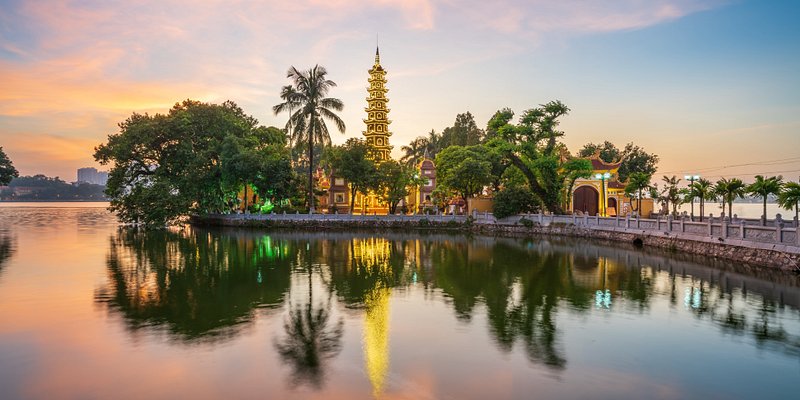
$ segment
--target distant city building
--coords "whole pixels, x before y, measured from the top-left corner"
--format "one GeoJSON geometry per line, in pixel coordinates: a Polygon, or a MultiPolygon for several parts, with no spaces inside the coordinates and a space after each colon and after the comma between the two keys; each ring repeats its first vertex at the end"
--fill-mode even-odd
{"type": "Polygon", "coordinates": [[[101,185],[106,185],[108,178],[108,173],[104,171],[99,171],[93,167],[87,167],[83,168],[79,168],[77,171],[77,183],[87,183],[101,185]]]}

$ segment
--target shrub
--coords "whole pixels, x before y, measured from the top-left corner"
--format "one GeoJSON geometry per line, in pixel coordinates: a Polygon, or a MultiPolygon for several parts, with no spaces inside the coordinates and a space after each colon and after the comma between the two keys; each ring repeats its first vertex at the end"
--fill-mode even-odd
{"type": "Polygon", "coordinates": [[[534,226],[535,222],[526,218],[522,217],[519,221],[520,224],[527,228],[531,228],[534,226]]]}
{"type": "Polygon", "coordinates": [[[420,227],[426,227],[430,226],[430,221],[426,218],[422,218],[424,219],[420,219],[418,223],[420,227]]]}
{"type": "Polygon", "coordinates": [[[508,187],[496,193],[493,204],[493,213],[495,217],[499,219],[518,214],[528,212],[535,212],[539,210],[535,196],[528,189],[521,187],[508,187]]]}

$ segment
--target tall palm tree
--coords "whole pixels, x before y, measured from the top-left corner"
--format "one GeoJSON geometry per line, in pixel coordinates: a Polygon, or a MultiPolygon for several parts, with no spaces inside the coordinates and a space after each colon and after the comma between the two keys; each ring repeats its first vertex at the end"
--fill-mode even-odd
{"type": "Polygon", "coordinates": [[[642,173],[633,173],[629,175],[627,186],[626,184],[625,189],[625,193],[629,196],[635,193],[637,194],[637,207],[634,211],[641,214],[641,209],[642,191],[649,189],[651,176],[650,174],[642,173]]]}
{"type": "Polygon", "coordinates": [[[310,212],[314,212],[313,173],[313,149],[315,143],[321,143],[326,146],[331,142],[330,135],[325,120],[332,121],[340,132],[344,133],[345,125],[343,121],[334,111],[340,111],[344,108],[341,99],[326,97],[331,88],[336,86],[336,83],[326,78],[327,72],[324,67],[316,65],[307,71],[299,71],[293,66],[287,71],[287,77],[291,79],[296,93],[289,95],[290,100],[273,107],[273,111],[277,114],[292,108],[297,108],[290,116],[289,123],[294,126],[294,137],[299,141],[306,141],[308,145],[309,166],[308,177],[308,195],[307,200],[310,212]]]}
{"type": "Polygon", "coordinates": [[[295,87],[291,85],[287,85],[282,87],[280,95],[281,99],[285,101],[279,105],[277,105],[272,109],[280,108],[280,111],[286,110],[290,117],[287,122],[286,127],[289,140],[289,148],[292,149],[293,145],[296,141],[295,135],[292,129],[292,122],[291,117],[294,109],[299,106],[297,99],[295,87]]]}
{"type": "Polygon", "coordinates": [[[411,166],[415,166],[421,161],[425,154],[427,149],[426,146],[426,138],[422,137],[418,137],[413,140],[406,146],[402,146],[401,149],[406,154],[399,160],[407,165],[411,166]]]}
{"type": "Polygon", "coordinates": [[[783,184],[782,180],[782,176],[774,176],[767,178],[761,175],[756,175],[753,183],[747,186],[746,191],[750,194],[756,196],[761,196],[763,199],[763,213],[761,219],[762,226],[766,226],[767,212],[766,210],[767,206],[767,199],[769,195],[776,195],[780,193],[783,184]]]}
{"type": "Polygon", "coordinates": [[[722,201],[723,207],[723,214],[725,211],[725,205],[728,204],[728,216],[733,217],[732,206],[733,201],[737,198],[744,198],[746,193],[746,186],[741,179],[735,178],[728,179],[726,178],[722,178],[716,182],[713,191],[719,196],[722,201]]]}
{"type": "Polygon", "coordinates": [[[800,213],[798,213],[798,205],[800,205],[800,183],[794,182],[787,182],[781,192],[778,196],[778,202],[780,206],[788,210],[794,207],[795,213],[795,222],[799,221],[800,213]]]}
{"type": "Polygon", "coordinates": [[[716,199],[716,195],[713,189],[712,183],[708,180],[704,178],[700,178],[700,179],[692,183],[690,189],[691,192],[694,197],[698,197],[700,201],[700,222],[702,222],[704,217],[704,205],[706,200],[712,201],[716,199]]]}
{"type": "Polygon", "coordinates": [[[662,195],[668,209],[670,204],[672,205],[672,214],[675,215],[677,214],[677,208],[681,201],[681,194],[678,185],[681,179],[674,175],[670,177],[662,176],[662,181],[666,182],[662,195]]]}
{"type": "Polygon", "coordinates": [[[436,133],[436,131],[432,129],[428,134],[428,136],[426,139],[426,147],[430,158],[435,159],[436,154],[441,150],[442,135],[436,133]]]}

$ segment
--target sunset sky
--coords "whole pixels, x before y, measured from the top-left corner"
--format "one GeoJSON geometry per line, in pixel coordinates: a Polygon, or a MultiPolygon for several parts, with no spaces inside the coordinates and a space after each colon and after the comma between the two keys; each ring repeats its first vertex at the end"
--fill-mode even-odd
{"type": "Polygon", "coordinates": [[[22,175],[41,173],[73,181],[78,167],[93,166],[92,151],[132,112],[165,112],[176,102],[188,98],[211,102],[234,101],[265,125],[283,126],[287,116],[271,114],[289,66],[308,68],[319,62],[339,85],[331,94],[345,102],[346,135],[335,134],[333,141],[340,144],[348,137],[361,137],[368,75],[373,59],[377,33],[388,81],[395,157],[412,138],[452,125],[457,113],[471,111],[482,128],[496,109],[510,106],[516,113],[557,98],[573,109],[562,125],[568,147],[575,152],[586,142],[609,140],[622,146],[630,140],[661,157],[659,174],[699,173],[706,177],[737,176],[750,180],[753,173],[780,174],[797,181],[800,165],[800,1],[750,0],[526,0],[442,0],[148,1],[0,1],[0,143],[22,175]]]}

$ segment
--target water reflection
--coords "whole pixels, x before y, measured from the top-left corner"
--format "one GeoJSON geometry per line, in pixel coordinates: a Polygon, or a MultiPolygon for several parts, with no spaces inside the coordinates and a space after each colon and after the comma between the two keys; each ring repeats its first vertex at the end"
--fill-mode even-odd
{"type": "Polygon", "coordinates": [[[0,273],[2,273],[4,265],[10,260],[16,250],[14,237],[11,234],[11,233],[1,227],[0,228],[0,273]]]}
{"type": "Polygon", "coordinates": [[[290,256],[295,252],[286,245],[274,245],[268,236],[234,233],[222,235],[200,230],[188,230],[145,232],[134,229],[121,229],[111,238],[107,260],[108,284],[96,291],[95,301],[107,305],[112,311],[123,315],[129,329],[137,331],[143,328],[166,329],[173,339],[185,341],[215,341],[230,338],[240,330],[243,324],[252,321],[255,309],[276,309],[281,305],[289,287],[290,271],[290,256]]]}
{"type": "Polygon", "coordinates": [[[182,342],[213,342],[240,334],[241,328],[270,310],[283,313],[283,330],[272,343],[277,354],[290,369],[292,386],[305,386],[318,390],[324,387],[328,367],[342,351],[344,330],[354,325],[343,322],[341,311],[362,321],[361,341],[364,371],[376,398],[385,393],[391,365],[392,302],[398,293],[419,291],[425,294],[424,301],[439,301],[443,297],[458,323],[471,325],[484,314],[493,346],[503,353],[524,352],[529,362],[560,374],[570,365],[563,321],[568,316],[584,317],[597,313],[638,316],[651,314],[656,304],[665,304],[674,311],[713,324],[725,333],[750,338],[764,349],[800,356],[800,336],[780,323],[780,312],[796,312],[800,304],[797,277],[772,273],[770,282],[742,273],[731,266],[704,267],[668,254],[640,251],[555,240],[526,240],[432,235],[427,237],[401,235],[268,233],[256,231],[219,231],[187,228],[179,231],[149,232],[122,229],[110,241],[107,264],[109,283],[96,291],[96,300],[124,317],[131,332],[143,329],[164,330],[182,342]]]}

